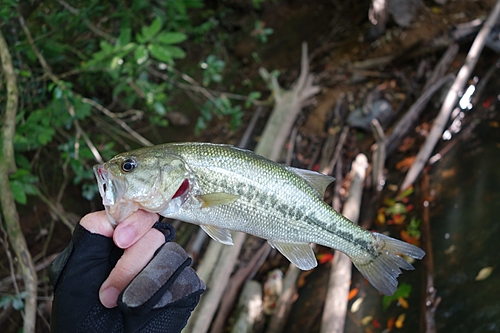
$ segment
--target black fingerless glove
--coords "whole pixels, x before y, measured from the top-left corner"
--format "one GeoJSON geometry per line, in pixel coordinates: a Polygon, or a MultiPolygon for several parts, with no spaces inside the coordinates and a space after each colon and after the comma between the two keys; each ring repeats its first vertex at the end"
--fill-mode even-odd
{"type": "Polygon", "coordinates": [[[173,227],[164,223],[157,223],[153,226],[164,233],[166,241],[146,267],[135,277],[119,296],[116,308],[108,309],[101,304],[99,298],[99,289],[124,251],[116,246],[111,238],[91,233],[78,224],[74,232],[70,245],[55,259],[50,268],[50,278],[54,288],[54,296],[51,323],[51,333],[78,332],[104,332],[108,333],[131,332],[156,333],[163,332],[180,332],[206,287],[189,265],[191,260],[178,244],[169,242],[176,236],[173,227]]]}

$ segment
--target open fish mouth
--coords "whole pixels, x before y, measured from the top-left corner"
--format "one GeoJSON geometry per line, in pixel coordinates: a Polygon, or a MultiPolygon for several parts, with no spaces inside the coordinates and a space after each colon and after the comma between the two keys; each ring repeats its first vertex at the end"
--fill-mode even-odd
{"type": "Polygon", "coordinates": [[[105,168],[103,164],[93,166],[94,173],[98,184],[99,192],[103,200],[103,205],[112,205],[116,202],[112,192],[113,185],[111,180],[109,176],[109,172],[105,168]]]}
{"type": "Polygon", "coordinates": [[[97,181],[99,192],[102,198],[102,202],[104,206],[109,220],[112,225],[116,225],[120,221],[121,217],[116,216],[116,204],[118,200],[118,190],[116,182],[113,181],[112,176],[108,170],[104,166],[103,164],[93,166],[94,173],[97,181]]]}

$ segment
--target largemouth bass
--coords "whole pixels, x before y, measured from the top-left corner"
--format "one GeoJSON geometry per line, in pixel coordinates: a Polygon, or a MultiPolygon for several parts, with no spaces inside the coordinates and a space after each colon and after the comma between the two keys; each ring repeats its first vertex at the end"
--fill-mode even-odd
{"type": "Polygon", "coordinates": [[[313,269],[317,264],[310,242],[340,250],[347,255],[362,274],[382,293],[392,295],[397,287],[397,277],[401,272],[401,268],[408,270],[414,269],[400,254],[420,259],[426,254],[420,248],[384,235],[364,230],[337,212],[322,200],[326,188],[335,179],[316,172],[281,165],[249,151],[231,146],[206,143],[171,143],[136,150],[119,154],[106,163],[94,166],[94,170],[107,214],[112,224],[121,222],[135,211],[140,209],[199,225],[212,238],[224,244],[233,245],[230,230],[248,233],[265,239],[301,270],[313,269]]]}

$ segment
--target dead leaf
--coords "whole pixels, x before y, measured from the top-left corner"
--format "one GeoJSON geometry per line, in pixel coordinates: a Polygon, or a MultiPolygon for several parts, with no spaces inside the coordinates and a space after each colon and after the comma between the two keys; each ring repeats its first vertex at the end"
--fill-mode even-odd
{"type": "Polygon", "coordinates": [[[361,320],[361,324],[364,326],[368,325],[372,320],[373,318],[374,317],[369,315],[365,317],[361,320]]]}
{"type": "Polygon", "coordinates": [[[361,297],[357,299],[356,299],[353,303],[351,307],[351,312],[354,313],[358,311],[359,310],[364,299],[365,298],[361,297]]]}
{"type": "Polygon", "coordinates": [[[442,178],[448,178],[452,177],[456,175],[456,169],[454,168],[449,168],[451,169],[443,170],[441,174],[442,178]]]}
{"type": "Polygon", "coordinates": [[[395,327],[400,329],[401,327],[402,329],[405,319],[406,315],[403,313],[404,314],[399,315],[395,323],[395,327]]]}
{"type": "Polygon", "coordinates": [[[377,222],[380,224],[385,224],[386,220],[385,215],[383,211],[379,210],[378,214],[377,215],[377,222]]]}
{"type": "Polygon", "coordinates": [[[372,325],[376,328],[381,328],[381,326],[380,322],[376,319],[374,318],[372,321],[372,325]]]}
{"type": "Polygon", "coordinates": [[[390,331],[392,330],[395,324],[396,319],[393,317],[392,317],[388,319],[387,326],[387,330],[390,331]]]}
{"type": "Polygon", "coordinates": [[[400,225],[404,222],[405,218],[405,215],[401,214],[395,214],[393,217],[394,224],[399,225],[400,225]]]}
{"type": "Polygon", "coordinates": [[[414,163],[416,158],[416,156],[410,156],[412,157],[408,157],[397,163],[395,167],[397,169],[395,170],[405,171],[409,169],[414,163]]]}
{"type": "Polygon", "coordinates": [[[476,277],[475,278],[476,281],[479,281],[484,280],[490,276],[494,268],[495,267],[489,266],[491,267],[486,267],[480,270],[476,277]]]}
{"type": "Polygon", "coordinates": [[[352,300],[358,293],[359,289],[358,288],[355,288],[351,289],[348,295],[348,301],[352,300]]]}
{"type": "Polygon", "coordinates": [[[407,300],[402,297],[398,297],[398,301],[401,306],[405,309],[408,309],[409,305],[407,300]]]}

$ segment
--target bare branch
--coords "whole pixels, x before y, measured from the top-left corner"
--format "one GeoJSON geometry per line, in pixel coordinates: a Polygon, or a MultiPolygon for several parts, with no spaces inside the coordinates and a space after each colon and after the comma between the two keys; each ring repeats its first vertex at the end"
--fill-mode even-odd
{"type": "Polygon", "coordinates": [[[2,157],[0,160],[0,184],[5,184],[0,187],[0,201],[7,231],[10,242],[18,260],[23,277],[25,288],[28,294],[25,304],[25,310],[23,330],[26,333],[35,333],[37,302],[37,276],[28,247],[20,226],[18,214],[12,191],[9,185],[9,171],[15,170],[14,150],[13,145],[14,141],[17,107],[18,94],[17,81],[8,46],[0,30],[0,54],[3,72],[6,74],[7,92],[8,97],[5,114],[3,128],[2,157]]]}

